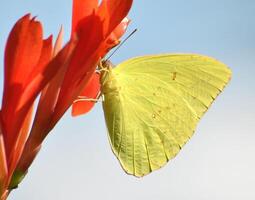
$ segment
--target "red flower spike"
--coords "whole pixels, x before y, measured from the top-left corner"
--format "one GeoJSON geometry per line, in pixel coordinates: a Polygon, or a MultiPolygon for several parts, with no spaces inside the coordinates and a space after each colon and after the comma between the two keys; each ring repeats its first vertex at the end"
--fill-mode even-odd
{"type": "MultiPolygon", "coordinates": [[[[77,9],[78,14],[74,14],[73,25],[73,33],[70,41],[62,51],[51,61],[49,69],[56,67],[60,67],[56,76],[51,80],[43,91],[41,96],[32,128],[21,158],[16,170],[26,172],[40,148],[42,141],[62,116],[68,107],[72,104],[74,100],[84,88],[91,78],[99,61],[101,56],[104,55],[109,46],[107,43],[108,38],[113,29],[108,35],[103,36],[103,25],[105,21],[101,21],[98,13],[98,5],[95,9],[95,3],[86,3],[91,6],[86,8],[86,12],[82,14],[82,8],[81,4],[85,6],[85,2],[89,2],[85,0],[82,1],[74,0],[77,5],[73,7],[77,9]]],[[[122,0],[122,2],[126,2],[126,9],[117,11],[122,13],[124,19],[132,3],[132,0],[122,0]]],[[[93,94],[98,93],[100,88],[98,80],[97,85],[89,87],[94,90],[93,94]]],[[[120,24],[122,19],[121,18],[119,22],[120,24]]]]}
{"type": "MultiPolygon", "coordinates": [[[[101,58],[114,46],[119,43],[119,39],[124,33],[129,21],[125,18],[132,4],[132,0],[102,0],[100,5],[98,5],[98,0],[73,0],[73,9],[72,30],[71,39],[63,49],[61,49],[62,33],[62,28],[52,53],[52,36],[43,41],[43,32],[41,23],[34,19],[30,19],[30,15],[24,16],[16,23],[11,32],[8,39],[5,51],[4,74],[4,92],[2,104],[2,110],[0,110],[0,195],[2,200],[6,199],[9,193],[8,189],[16,187],[25,174],[40,148],[43,140],[69,107],[70,107],[79,94],[91,98],[97,98],[100,89],[99,76],[95,71],[97,65],[101,58]],[[41,94],[33,124],[29,135],[30,124],[32,116],[33,104],[39,93],[41,94]]],[[[73,107],[73,115],[78,115],[87,112],[94,106],[94,102],[76,102],[73,107]]]]}
{"type": "MultiPolygon", "coordinates": [[[[14,147],[22,122],[30,106],[22,107],[22,109],[18,108],[19,101],[23,93],[27,86],[27,83],[34,81],[30,78],[35,78],[30,76],[37,65],[40,59],[44,42],[42,38],[42,28],[41,24],[33,19],[30,19],[30,15],[26,15],[17,22],[13,28],[9,36],[6,47],[5,52],[5,63],[4,67],[5,71],[4,82],[4,92],[2,106],[2,112],[4,131],[5,129],[4,135],[6,147],[7,159],[10,154],[11,149],[14,147]]],[[[34,101],[31,98],[25,97],[22,102],[29,102],[30,100],[30,105],[34,101]]]]}
{"type": "MultiPolygon", "coordinates": [[[[32,106],[35,99],[43,89],[61,69],[65,67],[76,43],[72,39],[51,61],[52,55],[52,36],[45,40],[42,37],[42,25],[34,19],[30,19],[30,15],[26,15],[19,20],[14,26],[8,38],[5,53],[5,68],[4,91],[1,114],[3,123],[2,132],[0,138],[1,139],[0,144],[1,170],[4,169],[3,164],[5,163],[8,169],[8,176],[4,178],[4,174],[0,171],[1,175],[1,179],[5,179],[5,190],[11,180],[12,175],[21,157],[23,153],[24,146],[27,140],[29,131],[32,114],[32,106]],[[5,154],[3,154],[3,149],[5,150],[5,154]],[[2,162],[5,158],[6,162],[2,162]]],[[[54,51],[55,52],[59,51],[61,38],[59,38],[54,51]]],[[[22,162],[31,163],[31,160],[22,160],[22,162]]],[[[54,99],[48,99],[49,102],[54,102],[54,99]]],[[[44,127],[41,127],[42,131],[45,131],[44,127]]],[[[38,138],[43,134],[39,134],[38,138]]],[[[37,143],[37,147],[41,145],[37,143]]],[[[1,194],[5,191],[0,191],[1,194]]],[[[36,139],[37,136],[33,134],[36,139]]],[[[2,181],[0,180],[0,186],[2,181]]]]}
{"type": "Polygon", "coordinates": [[[72,106],[72,116],[77,116],[88,113],[93,107],[96,102],[94,101],[98,96],[100,89],[100,77],[98,73],[94,73],[91,79],[84,89],[83,88],[83,92],[80,95],[74,102],[72,106]],[[92,100],[85,100],[87,99],[94,99],[92,100]]]}
{"type": "MultiPolygon", "coordinates": [[[[40,146],[43,140],[47,135],[50,131],[49,126],[51,119],[55,106],[58,95],[59,88],[66,70],[67,65],[69,62],[70,56],[76,44],[72,39],[52,60],[49,64],[47,68],[52,69],[58,70],[58,72],[52,80],[47,85],[42,92],[33,124],[29,137],[27,141],[19,163],[17,169],[21,171],[26,172],[28,168],[34,159],[36,155],[40,148],[40,146]]],[[[62,30],[61,30],[57,40],[57,44],[54,46],[56,47],[54,51],[57,53],[57,49],[59,48],[62,35],[62,30]]]]}
{"type": "MultiPolygon", "coordinates": [[[[51,126],[52,128],[55,124],[62,116],[76,98],[86,86],[94,72],[99,61],[105,54],[109,47],[107,44],[107,40],[109,36],[114,30],[121,22],[126,16],[132,4],[132,0],[102,0],[101,5],[96,9],[92,6],[91,11],[95,10],[91,15],[87,16],[76,23],[77,25],[75,29],[78,33],[72,35],[77,35],[78,39],[78,43],[76,47],[66,74],[63,82],[61,88],[58,100],[52,122],[51,126]]],[[[76,13],[76,10],[72,11],[76,13]]]]}

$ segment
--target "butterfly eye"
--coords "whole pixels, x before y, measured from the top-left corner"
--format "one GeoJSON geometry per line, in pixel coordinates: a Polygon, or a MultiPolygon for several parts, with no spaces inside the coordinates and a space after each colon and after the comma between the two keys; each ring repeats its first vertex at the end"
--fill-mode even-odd
{"type": "Polygon", "coordinates": [[[107,60],[103,60],[102,63],[102,67],[106,69],[112,68],[114,66],[111,61],[107,60]]]}

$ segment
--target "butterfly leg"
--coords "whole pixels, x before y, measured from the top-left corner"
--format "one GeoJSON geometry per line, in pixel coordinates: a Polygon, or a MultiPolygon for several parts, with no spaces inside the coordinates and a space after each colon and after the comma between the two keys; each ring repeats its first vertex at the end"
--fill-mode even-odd
{"type": "Polygon", "coordinates": [[[99,102],[104,101],[100,99],[101,95],[100,93],[98,96],[99,97],[93,98],[89,98],[86,96],[78,96],[76,100],[75,99],[74,103],[83,101],[96,102],[96,103],[99,102]]]}

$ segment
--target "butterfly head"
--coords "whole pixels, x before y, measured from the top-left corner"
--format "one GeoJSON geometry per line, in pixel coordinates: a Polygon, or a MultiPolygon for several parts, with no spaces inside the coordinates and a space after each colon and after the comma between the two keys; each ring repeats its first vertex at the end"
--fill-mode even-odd
{"type": "Polygon", "coordinates": [[[114,67],[113,63],[109,60],[103,60],[101,63],[101,68],[109,69],[114,67]]]}

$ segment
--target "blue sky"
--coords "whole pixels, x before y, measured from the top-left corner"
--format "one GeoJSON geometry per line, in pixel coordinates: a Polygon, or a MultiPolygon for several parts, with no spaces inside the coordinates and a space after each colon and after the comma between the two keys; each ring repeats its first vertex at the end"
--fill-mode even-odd
{"type": "MultiPolygon", "coordinates": [[[[71,118],[69,111],[46,140],[42,150],[30,170],[28,175],[17,190],[10,195],[10,200],[33,200],[74,199],[78,200],[91,199],[118,200],[141,199],[152,200],[156,199],[165,200],[172,199],[181,200],[186,199],[203,200],[228,199],[237,200],[242,199],[251,200],[255,198],[254,186],[255,182],[255,122],[255,65],[255,1],[251,0],[188,0],[135,1],[129,16],[132,20],[128,32],[138,27],[138,32],[115,54],[112,60],[115,64],[132,57],[140,55],[171,52],[198,53],[214,57],[228,65],[233,70],[233,77],[230,83],[203,118],[199,124],[196,133],[181,151],[179,155],[163,168],[141,179],[134,178],[125,174],[111,151],[107,136],[102,109],[100,103],[87,115],[77,118],[71,118]]],[[[52,1],[46,0],[28,1],[9,0],[1,4],[0,11],[0,57],[1,61],[0,70],[0,93],[2,89],[3,69],[3,55],[5,43],[9,32],[15,21],[29,11],[43,22],[46,37],[52,32],[55,36],[62,23],[65,30],[65,40],[69,38],[71,19],[71,0],[65,1],[58,0],[52,1]]]]}

